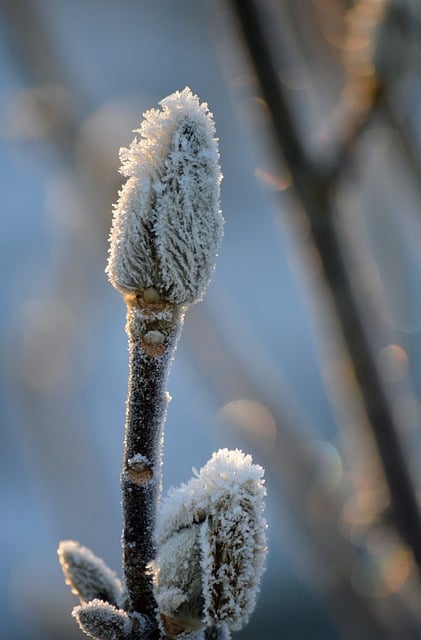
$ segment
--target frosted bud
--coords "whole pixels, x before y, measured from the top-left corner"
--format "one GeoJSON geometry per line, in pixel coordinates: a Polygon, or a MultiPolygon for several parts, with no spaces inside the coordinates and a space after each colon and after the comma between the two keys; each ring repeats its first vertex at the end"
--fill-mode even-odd
{"type": "Polygon", "coordinates": [[[72,614],[77,621],[82,631],[90,637],[99,640],[128,640],[133,637],[140,638],[148,635],[144,632],[148,629],[147,621],[139,614],[134,613],[129,616],[124,610],[117,608],[106,602],[97,599],[74,608],[72,614]]]}
{"type": "Polygon", "coordinates": [[[152,109],[144,113],[144,119],[130,147],[120,149],[121,171],[128,179],[119,194],[119,199],[114,209],[107,273],[112,285],[123,293],[140,292],[153,288],[164,301],[176,304],[192,303],[203,295],[212,273],[223,230],[223,218],[219,208],[221,172],[219,165],[219,153],[213,120],[206,103],[201,103],[188,87],[181,92],[175,92],[160,102],[162,110],[152,109]]]}
{"type": "Polygon", "coordinates": [[[60,563],[66,579],[66,583],[70,585],[73,592],[84,602],[96,599],[100,599],[112,604],[118,604],[122,598],[122,586],[120,581],[112,570],[107,567],[103,560],[94,555],[89,549],[74,541],[69,540],[60,542],[58,552],[60,563]]]}
{"type": "Polygon", "coordinates": [[[252,459],[238,450],[231,451],[224,449],[214,454],[209,462],[187,483],[176,489],[171,489],[161,505],[157,533],[158,555],[152,567],[155,595],[159,608],[162,623],[167,636],[172,637],[203,627],[210,627],[223,623],[233,630],[239,630],[247,621],[254,608],[267,553],[266,540],[266,522],[263,516],[265,491],[262,467],[252,464],[252,459]]]}

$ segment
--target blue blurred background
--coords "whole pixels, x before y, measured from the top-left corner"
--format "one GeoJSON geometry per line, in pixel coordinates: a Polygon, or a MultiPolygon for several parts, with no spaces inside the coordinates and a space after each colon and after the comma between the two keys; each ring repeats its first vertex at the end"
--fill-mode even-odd
{"type": "MultiPolygon", "coordinates": [[[[144,111],[172,92],[188,86],[208,104],[215,117],[223,170],[222,205],[227,224],[216,272],[205,301],[189,311],[168,384],[172,398],[167,421],[164,457],[164,489],[186,480],[220,447],[242,448],[267,469],[270,554],[257,608],[249,626],[234,637],[245,639],[334,640],[344,637],[373,638],[364,618],[390,611],[391,637],[416,638],[404,629],[409,614],[413,631],[416,608],[400,597],[411,582],[413,560],[403,546],[370,528],[387,498],[371,484],[375,455],[364,435],[342,433],[336,424],[363,422],[354,406],[333,410],[325,389],[337,385],[326,362],[337,356],[333,322],[320,279],[317,258],[308,245],[308,233],[289,192],[289,176],[274,171],[263,102],[258,98],[237,31],[224,2],[175,0],[6,0],[0,3],[0,187],[2,195],[1,287],[0,572],[0,639],[5,640],[43,640],[83,638],[69,612],[76,601],[64,583],[55,553],[60,539],[78,539],[119,572],[121,523],[119,485],[128,366],[123,302],[104,277],[112,205],[120,185],[118,148],[129,143],[144,111]],[[378,535],[367,545],[367,528],[378,535]],[[346,604],[335,613],[336,596],[346,604]],[[379,555],[385,566],[370,566],[379,555]],[[316,335],[329,338],[322,349],[316,335]]],[[[418,403],[413,392],[421,382],[417,356],[420,350],[419,253],[419,191],[411,171],[397,166],[406,152],[396,128],[381,121],[374,124],[359,144],[357,160],[341,193],[344,233],[350,217],[357,264],[369,274],[374,300],[379,294],[393,338],[378,350],[387,379],[405,385],[399,407],[409,425],[403,435],[415,455],[419,447],[418,403]]],[[[289,60],[279,73],[291,91],[309,148],[324,139],[343,83],[340,53],[347,2],[263,3],[266,12],[273,11],[273,37],[288,44],[289,60]],[[287,18],[297,20],[305,38],[304,54],[287,18]]],[[[418,141],[420,85],[408,74],[406,116],[418,141]]]]}

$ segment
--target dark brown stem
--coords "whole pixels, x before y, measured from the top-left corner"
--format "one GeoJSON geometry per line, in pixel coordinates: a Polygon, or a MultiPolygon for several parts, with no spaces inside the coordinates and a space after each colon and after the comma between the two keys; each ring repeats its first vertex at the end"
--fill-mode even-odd
{"type": "Polygon", "coordinates": [[[154,347],[149,349],[138,330],[137,311],[129,308],[129,319],[128,323],[130,367],[126,422],[125,444],[121,480],[123,515],[123,533],[122,537],[123,557],[123,565],[129,610],[155,617],[156,603],[153,595],[151,578],[146,567],[155,557],[154,531],[156,522],[157,509],[161,486],[161,455],[164,425],[169,397],[166,386],[171,360],[177,341],[182,322],[181,317],[176,314],[173,323],[166,328],[165,341],[160,354],[153,354],[154,347]]]}
{"type": "Polygon", "coordinates": [[[311,162],[304,149],[289,105],[278,78],[269,47],[260,23],[259,13],[253,0],[231,0],[243,32],[244,40],[254,65],[263,96],[267,104],[275,134],[281,163],[286,162],[293,180],[294,187],[309,223],[313,241],[322,261],[324,277],[332,298],[336,312],[353,366],[366,413],[378,448],[391,498],[391,512],[395,525],[406,542],[411,548],[418,566],[421,567],[421,520],[413,486],[397,432],[397,427],[375,365],[346,267],[336,229],[330,191],[334,185],[329,177],[339,174],[321,162],[311,162]]]}
{"type": "Polygon", "coordinates": [[[225,624],[219,624],[221,625],[216,625],[212,627],[205,630],[204,635],[204,640],[229,640],[231,637],[229,630],[225,624]]]}

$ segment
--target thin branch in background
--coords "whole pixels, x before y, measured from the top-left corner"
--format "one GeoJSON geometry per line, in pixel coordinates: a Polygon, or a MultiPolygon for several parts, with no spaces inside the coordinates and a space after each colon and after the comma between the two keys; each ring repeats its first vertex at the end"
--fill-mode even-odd
{"type": "Polygon", "coordinates": [[[344,260],[335,224],[335,213],[332,203],[331,194],[336,185],[338,171],[327,164],[323,158],[311,162],[305,151],[283,87],[279,81],[256,3],[251,0],[232,0],[232,5],[242,30],[244,41],[255,69],[264,99],[268,107],[277,142],[280,164],[286,163],[292,177],[294,190],[308,221],[313,241],[321,260],[324,277],[334,305],[350,358],[354,368],[357,385],[380,456],[391,499],[391,514],[395,527],[412,551],[417,565],[421,568],[421,520],[414,489],[398,434],[399,428],[390,408],[388,399],[374,362],[369,344],[344,260]]]}
{"type": "Polygon", "coordinates": [[[410,131],[410,128],[407,122],[402,121],[397,114],[395,105],[393,99],[389,98],[381,104],[382,112],[389,123],[398,133],[404,149],[404,157],[409,168],[413,176],[417,188],[421,191],[421,159],[419,150],[416,146],[414,132],[410,131]]]}
{"type": "Polygon", "coordinates": [[[388,0],[381,2],[358,2],[347,12],[348,31],[342,48],[345,73],[345,84],[337,110],[340,124],[338,135],[338,154],[332,163],[332,174],[329,179],[333,184],[339,176],[335,175],[345,168],[351,158],[357,141],[374,119],[384,120],[398,132],[406,152],[405,160],[419,189],[421,185],[421,170],[415,132],[409,131],[407,119],[398,112],[398,104],[401,109],[405,100],[399,91],[399,83],[409,75],[408,70],[412,62],[415,69],[420,66],[415,54],[421,31],[419,20],[409,2],[398,3],[388,0]]]}
{"type": "MultiPolygon", "coordinates": [[[[31,85],[38,85],[42,87],[66,87],[71,86],[67,81],[66,72],[57,53],[57,48],[35,2],[31,0],[6,0],[2,4],[1,10],[16,44],[14,54],[31,85]]],[[[37,103],[38,116],[49,124],[53,123],[52,133],[56,144],[61,148],[63,155],[72,153],[74,145],[80,125],[81,115],[88,110],[87,96],[78,90],[76,96],[66,95],[68,100],[59,102],[50,100],[37,103]]]]}

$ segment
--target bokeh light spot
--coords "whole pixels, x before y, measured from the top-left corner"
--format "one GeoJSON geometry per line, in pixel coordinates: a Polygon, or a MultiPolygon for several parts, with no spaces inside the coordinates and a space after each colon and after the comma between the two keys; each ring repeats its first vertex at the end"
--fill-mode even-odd
{"type": "Polygon", "coordinates": [[[310,442],[305,444],[306,452],[314,464],[316,471],[314,479],[314,485],[330,493],[338,487],[343,477],[343,465],[341,457],[335,447],[329,442],[320,440],[310,442]]]}
{"type": "Polygon", "coordinates": [[[398,345],[394,344],[390,344],[381,350],[377,359],[377,363],[382,374],[388,382],[397,382],[405,376],[408,368],[408,357],[406,351],[398,345]]]}
{"type": "Polygon", "coordinates": [[[239,399],[228,403],[221,408],[218,412],[217,417],[219,421],[234,429],[239,431],[259,449],[265,452],[269,451],[275,441],[277,429],[275,420],[266,406],[256,401],[249,399],[239,399]]]}
{"type": "Polygon", "coordinates": [[[355,565],[352,574],[352,583],[355,589],[365,596],[378,599],[385,598],[397,593],[403,586],[408,578],[413,564],[413,558],[411,552],[404,546],[400,544],[393,544],[385,542],[381,544],[381,548],[377,549],[375,555],[369,552],[360,558],[355,565]]]}
{"type": "Polygon", "coordinates": [[[267,171],[260,167],[257,167],[255,171],[255,176],[262,185],[267,188],[271,190],[276,192],[280,192],[286,190],[291,184],[291,177],[289,174],[285,175],[282,179],[275,176],[271,173],[267,171]]]}

